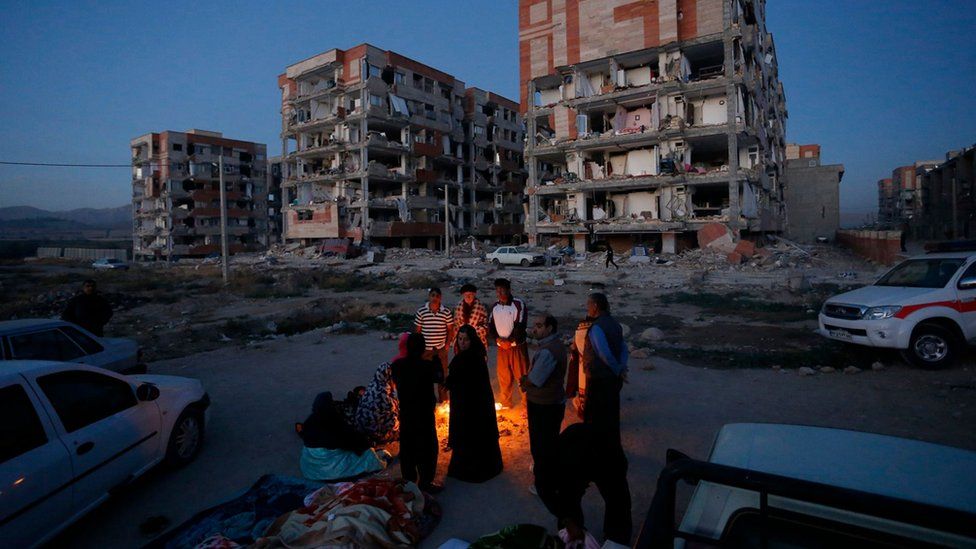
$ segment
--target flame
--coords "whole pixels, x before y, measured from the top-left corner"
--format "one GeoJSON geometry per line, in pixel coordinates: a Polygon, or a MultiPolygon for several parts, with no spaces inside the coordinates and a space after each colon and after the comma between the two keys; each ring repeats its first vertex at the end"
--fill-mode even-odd
{"type": "MultiPolygon", "coordinates": [[[[444,402],[437,405],[435,411],[437,416],[447,418],[450,414],[450,402],[444,402]]],[[[500,411],[504,408],[499,402],[495,402],[494,407],[496,411],[500,411]]]]}

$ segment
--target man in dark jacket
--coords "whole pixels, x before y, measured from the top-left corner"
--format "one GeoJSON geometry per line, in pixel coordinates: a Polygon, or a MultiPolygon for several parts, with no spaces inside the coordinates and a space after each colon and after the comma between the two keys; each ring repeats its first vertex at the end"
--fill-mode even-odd
{"type": "Polygon", "coordinates": [[[545,506],[557,519],[559,528],[566,528],[572,540],[582,540],[584,533],[584,518],[581,506],[582,499],[590,483],[594,483],[604,500],[605,508],[603,532],[606,539],[630,547],[632,530],[631,509],[631,497],[627,480],[628,462],[620,445],[613,442],[610,435],[597,425],[578,422],[566,428],[558,437],[558,447],[555,466],[556,470],[554,489],[538,492],[545,506]]]}
{"type": "Polygon", "coordinates": [[[406,342],[407,356],[394,361],[391,366],[391,375],[396,386],[399,402],[401,474],[404,480],[418,483],[419,487],[426,492],[435,493],[441,491],[441,487],[433,483],[436,471],[438,448],[435,414],[436,399],[433,385],[444,383],[443,370],[437,361],[423,359],[426,343],[424,336],[419,333],[411,333],[406,342]]]}
{"type": "Polygon", "coordinates": [[[581,357],[585,374],[586,396],[586,404],[584,408],[584,422],[597,424],[615,436],[619,445],[620,435],[620,393],[626,374],[629,354],[621,325],[610,314],[608,300],[603,293],[591,293],[587,302],[587,315],[594,319],[588,331],[581,357]]]}
{"type": "Polygon", "coordinates": [[[83,284],[82,292],[69,300],[61,316],[63,320],[76,324],[97,336],[103,336],[103,328],[112,316],[113,312],[109,303],[102,295],[97,292],[95,280],[86,280],[83,284]]]}
{"type": "Polygon", "coordinates": [[[533,458],[534,487],[538,494],[551,489],[555,474],[553,462],[565,409],[566,392],[564,388],[567,366],[567,350],[557,334],[557,321],[552,315],[538,315],[533,318],[529,334],[536,340],[538,349],[532,357],[529,371],[520,381],[520,386],[526,395],[530,451],[533,458]]]}

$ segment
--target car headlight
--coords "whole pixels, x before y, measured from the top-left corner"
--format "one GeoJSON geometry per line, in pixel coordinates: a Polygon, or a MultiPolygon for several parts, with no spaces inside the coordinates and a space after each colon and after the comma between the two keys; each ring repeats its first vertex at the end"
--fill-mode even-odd
{"type": "Polygon", "coordinates": [[[881,306],[875,307],[868,308],[862,316],[862,319],[867,320],[877,320],[891,318],[901,310],[902,306],[881,306]]]}

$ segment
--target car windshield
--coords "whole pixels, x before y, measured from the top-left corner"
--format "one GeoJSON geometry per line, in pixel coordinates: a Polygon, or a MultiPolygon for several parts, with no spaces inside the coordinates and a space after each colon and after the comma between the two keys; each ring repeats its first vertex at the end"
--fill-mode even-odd
{"type": "Polygon", "coordinates": [[[908,260],[900,264],[883,276],[875,285],[881,286],[930,288],[943,288],[963,264],[965,259],[957,258],[928,259],[916,259],[908,260]]]}

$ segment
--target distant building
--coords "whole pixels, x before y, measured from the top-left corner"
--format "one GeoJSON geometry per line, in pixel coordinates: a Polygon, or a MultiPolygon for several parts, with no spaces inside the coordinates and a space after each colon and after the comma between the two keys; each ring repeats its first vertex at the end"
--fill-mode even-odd
{"type": "Polygon", "coordinates": [[[282,190],[283,174],[282,159],[279,155],[268,159],[267,178],[268,182],[267,186],[268,232],[268,241],[269,245],[283,242],[283,215],[282,211],[283,201],[282,190]]]}
{"type": "Polygon", "coordinates": [[[446,228],[450,228],[452,239],[469,235],[506,241],[522,237],[524,216],[521,200],[524,188],[522,151],[524,135],[517,102],[477,88],[468,88],[454,76],[391,51],[364,44],[345,50],[333,49],[288,66],[277,82],[282,91],[282,139],[283,235],[286,240],[306,243],[338,237],[404,247],[442,247],[446,228]]]}
{"type": "Polygon", "coordinates": [[[201,257],[221,250],[221,240],[218,162],[222,155],[226,193],[228,246],[230,253],[262,249],[268,245],[267,220],[266,144],[224,138],[221,133],[194,129],[183,132],[166,131],[146,134],[131,140],[133,205],[133,257],[137,260],[166,259],[182,257],[201,257]]]}
{"type": "Polygon", "coordinates": [[[896,211],[897,193],[895,192],[892,178],[887,178],[877,181],[878,205],[878,222],[884,224],[891,224],[896,218],[896,211]]]}
{"type": "Polygon", "coordinates": [[[919,186],[921,206],[920,215],[916,216],[910,224],[917,238],[934,239],[976,239],[976,166],[976,144],[965,149],[947,152],[945,161],[933,166],[922,166],[916,170],[919,186]]]}
{"type": "Polygon", "coordinates": [[[833,241],[836,231],[840,228],[840,209],[839,186],[844,173],[844,165],[821,165],[820,146],[787,144],[786,149],[786,163],[784,191],[786,210],[786,233],[789,238],[802,242],[813,242],[819,237],[825,237],[833,241]]]}

